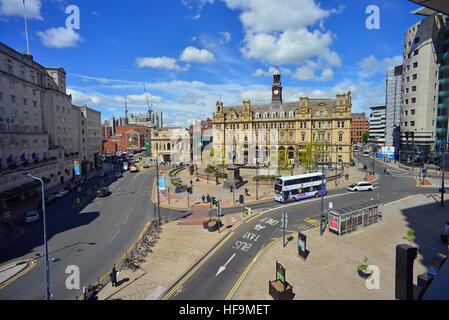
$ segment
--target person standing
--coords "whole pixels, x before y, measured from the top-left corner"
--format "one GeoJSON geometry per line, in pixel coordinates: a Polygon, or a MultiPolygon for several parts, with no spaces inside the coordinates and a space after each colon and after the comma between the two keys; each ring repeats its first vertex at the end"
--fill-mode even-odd
{"type": "Polygon", "coordinates": [[[113,287],[116,287],[117,285],[117,272],[115,268],[115,266],[114,266],[110,274],[110,279],[113,287]]]}
{"type": "Polygon", "coordinates": [[[203,204],[205,201],[205,197],[206,196],[202,195],[202,200],[203,204]]]}

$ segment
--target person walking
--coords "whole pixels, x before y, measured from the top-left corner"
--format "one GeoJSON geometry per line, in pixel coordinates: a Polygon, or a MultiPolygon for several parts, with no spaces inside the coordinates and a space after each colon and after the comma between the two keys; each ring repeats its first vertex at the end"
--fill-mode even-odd
{"type": "Polygon", "coordinates": [[[115,268],[115,266],[114,266],[110,274],[110,279],[113,287],[116,287],[117,285],[117,272],[115,268]]]}
{"type": "Polygon", "coordinates": [[[202,200],[203,204],[205,201],[205,197],[206,196],[202,195],[202,200]]]}

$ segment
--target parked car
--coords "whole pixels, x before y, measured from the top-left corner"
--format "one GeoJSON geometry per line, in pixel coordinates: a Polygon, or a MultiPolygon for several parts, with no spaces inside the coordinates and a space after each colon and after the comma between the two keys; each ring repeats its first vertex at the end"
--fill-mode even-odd
{"type": "Polygon", "coordinates": [[[107,187],[103,187],[97,191],[97,196],[100,197],[105,197],[111,194],[111,193],[107,187]]]}
{"type": "Polygon", "coordinates": [[[70,192],[65,189],[60,189],[62,190],[59,190],[58,194],[60,198],[64,197],[65,196],[70,192]]]}
{"type": "Polygon", "coordinates": [[[353,184],[349,186],[348,185],[348,190],[351,191],[373,191],[373,187],[372,183],[368,182],[361,182],[353,184]]]}
{"type": "Polygon", "coordinates": [[[116,178],[121,178],[122,177],[122,173],[120,172],[116,172],[115,175],[116,178]]]}
{"type": "Polygon", "coordinates": [[[36,210],[30,210],[32,211],[28,211],[25,215],[24,222],[27,223],[31,223],[39,220],[40,219],[40,215],[39,214],[36,210]]]}

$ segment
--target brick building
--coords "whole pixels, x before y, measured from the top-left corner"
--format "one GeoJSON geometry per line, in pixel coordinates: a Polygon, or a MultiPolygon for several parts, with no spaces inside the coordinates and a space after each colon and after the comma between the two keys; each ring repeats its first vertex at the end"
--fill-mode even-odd
{"type": "Polygon", "coordinates": [[[352,144],[357,143],[361,143],[362,141],[362,137],[364,133],[369,131],[369,121],[364,112],[360,113],[352,113],[351,128],[351,142],[352,144]]]}

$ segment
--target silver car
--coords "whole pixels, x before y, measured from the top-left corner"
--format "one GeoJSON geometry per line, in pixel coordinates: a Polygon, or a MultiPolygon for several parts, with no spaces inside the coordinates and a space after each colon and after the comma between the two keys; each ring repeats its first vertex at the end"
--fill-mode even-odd
{"type": "Polygon", "coordinates": [[[40,218],[40,216],[38,212],[34,210],[30,211],[28,211],[25,216],[24,222],[27,223],[31,223],[39,220],[40,218]]]}

